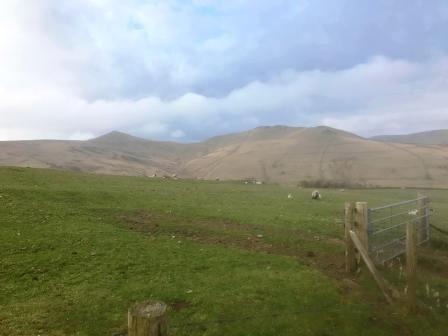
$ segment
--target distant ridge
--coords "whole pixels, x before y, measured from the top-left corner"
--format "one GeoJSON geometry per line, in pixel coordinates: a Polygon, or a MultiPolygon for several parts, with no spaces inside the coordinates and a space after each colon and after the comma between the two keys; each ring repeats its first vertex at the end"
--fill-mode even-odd
{"type": "Polygon", "coordinates": [[[377,136],[370,138],[373,140],[387,142],[400,143],[409,144],[432,145],[448,145],[448,129],[442,129],[440,130],[435,130],[417,133],[408,134],[404,135],[383,135],[377,136]]]}
{"type": "Polygon", "coordinates": [[[383,137],[367,139],[348,132],[324,126],[307,128],[280,126],[260,127],[243,132],[217,136],[198,143],[180,143],[148,140],[115,131],[87,141],[62,141],[52,140],[0,142],[0,165],[68,169],[103,174],[156,176],[171,176],[175,174],[180,177],[228,180],[256,179],[267,183],[342,186],[421,187],[448,188],[448,148],[444,136],[448,131],[442,130],[411,135],[403,141],[403,135],[390,141],[383,137]],[[412,144],[399,143],[407,140],[412,144]]]}

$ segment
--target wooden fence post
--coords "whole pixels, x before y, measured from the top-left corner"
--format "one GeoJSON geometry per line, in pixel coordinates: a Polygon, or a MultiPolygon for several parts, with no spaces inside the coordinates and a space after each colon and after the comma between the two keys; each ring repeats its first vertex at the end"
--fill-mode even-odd
{"type": "Polygon", "coordinates": [[[356,271],[357,265],[355,250],[355,246],[350,235],[350,231],[354,229],[354,218],[355,204],[351,202],[345,202],[345,237],[346,247],[345,256],[346,270],[348,273],[352,273],[356,271]]]}
{"type": "Polygon", "coordinates": [[[369,250],[368,245],[368,206],[366,202],[356,202],[355,209],[354,231],[367,252],[369,250]]]}
{"type": "Polygon", "coordinates": [[[406,227],[406,270],[407,292],[407,297],[409,310],[414,310],[416,305],[416,298],[417,276],[417,262],[416,249],[417,245],[416,228],[416,222],[409,222],[406,227]]]}
{"type": "Polygon", "coordinates": [[[418,241],[422,242],[423,241],[427,238],[426,218],[427,214],[426,210],[427,204],[427,199],[423,194],[419,193],[418,192],[417,198],[418,196],[417,205],[417,213],[418,221],[417,228],[416,228],[418,232],[418,241]]]}
{"type": "Polygon", "coordinates": [[[149,301],[133,306],[128,312],[128,336],[167,336],[168,334],[167,318],[166,314],[167,306],[163,302],[155,301],[149,301]]]}

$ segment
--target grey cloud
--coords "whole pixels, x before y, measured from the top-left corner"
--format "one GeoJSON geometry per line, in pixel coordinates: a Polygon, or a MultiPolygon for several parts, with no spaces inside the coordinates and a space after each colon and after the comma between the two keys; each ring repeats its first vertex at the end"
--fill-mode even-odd
{"type": "Polygon", "coordinates": [[[263,81],[286,69],[301,71],[316,69],[327,71],[347,68],[366,61],[374,55],[417,61],[422,61],[437,54],[448,52],[446,34],[448,27],[448,3],[443,0],[430,1],[406,0],[393,1],[383,0],[369,2],[352,0],[322,1],[236,1],[194,2],[196,6],[184,1],[144,2],[134,0],[126,3],[115,1],[92,1],[66,2],[45,0],[31,7],[36,13],[31,28],[42,32],[58,49],[86,55],[82,62],[67,62],[63,64],[75,72],[79,92],[90,99],[133,98],[154,95],[170,98],[190,92],[223,97],[232,90],[257,80],[263,81]]]}
{"type": "Polygon", "coordinates": [[[28,130],[38,130],[52,134],[100,134],[117,128],[138,135],[159,139],[170,139],[187,141],[200,140],[213,135],[244,130],[261,125],[282,124],[305,126],[324,124],[366,135],[422,130],[428,128],[448,127],[447,95],[448,57],[421,64],[402,61],[395,61],[382,57],[377,57],[364,64],[338,71],[310,71],[304,72],[290,71],[263,82],[254,82],[233,91],[224,97],[216,98],[190,93],[168,101],[155,97],[148,97],[141,99],[106,100],[90,102],[65,92],[44,91],[27,93],[20,102],[10,95],[0,96],[1,101],[12,107],[8,112],[0,107],[3,120],[1,134],[20,125],[24,133],[28,130]],[[30,109],[30,105],[39,108],[30,109]],[[420,119],[425,114],[425,121],[420,119]]]}
{"type": "Polygon", "coordinates": [[[364,134],[403,132],[432,128],[448,127],[445,106],[448,45],[445,35],[448,28],[448,3],[442,0],[424,1],[354,1],[231,0],[225,1],[198,0],[190,1],[90,0],[68,1],[44,0],[37,2],[7,0],[0,5],[0,18],[5,25],[0,26],[0,62],[4,65],[0,79],[0,139],[47,137],[84,138],[117,129],[148,137],[191,141],[222,133],[242,130],[266,124],[313,125],[324,123],[364,134]],[[423,124],[416,119],[419,112],[427,116],[423,124]]]}

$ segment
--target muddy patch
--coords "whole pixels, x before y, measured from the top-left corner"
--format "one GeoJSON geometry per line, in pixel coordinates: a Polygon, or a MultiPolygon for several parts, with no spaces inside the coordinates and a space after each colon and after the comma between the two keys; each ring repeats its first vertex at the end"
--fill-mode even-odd
{"type": "Polygon", "coordinates": [[[217,219],[195,219],[178,217],[169,212],[162,214],[151,213],[146,210],[140,210],[132,214],[119,216],[119,222],[128,229],[146,234],[170,236],[174,239],[185,239],[205,244],[219,245],[271,254],[295,257],[303,264],[315,267],[332,277],[340,279],[345,277],[345,272],[343,248],[343,242],[338,239],[319,236],[317,240],[315,235],[295,229],[282,228],[265,225],[252,225],[217,219]],[[331,247],[331,250],[338,249],[339,253],[324,253],[326,247],[331,247]]]}
{"type": "Polygon", "coordinates": [[[171,308],[175,311],[179,311],[184,310],[190,307],[192,305],[187,301],[182,300],[178,300],[173,302],[172,302],[169,304],[171,308]]]}

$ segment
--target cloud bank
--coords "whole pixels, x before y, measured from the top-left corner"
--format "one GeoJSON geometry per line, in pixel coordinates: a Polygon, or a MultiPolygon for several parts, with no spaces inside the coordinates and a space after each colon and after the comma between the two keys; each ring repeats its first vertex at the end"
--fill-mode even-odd
{"type": "Polygon", "coordinates": [[[148,138],[184,141],[193,141],[219,134],[244,130],[262,125],[284,124],[300,126],[327,125],[351,131],[365,136],[388,133],[401,133],[448,127],[448,44],[444,33],[448,32],[448,3],[436,0],[429,8],[419,1],[379,1],[371,5],[357,1],[268,1],[212,0],[174,1],[119,1],[115,0],[43,1],[5,0],[0,5],[0,140],[45,138],[86,139],[113,130],[120,130],[148,138]]]}

